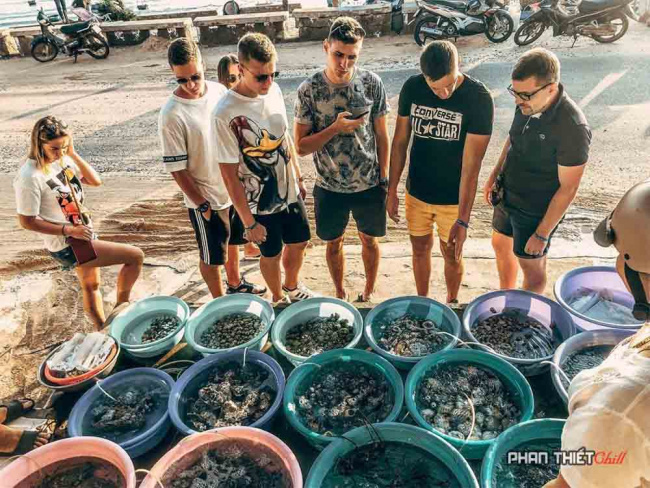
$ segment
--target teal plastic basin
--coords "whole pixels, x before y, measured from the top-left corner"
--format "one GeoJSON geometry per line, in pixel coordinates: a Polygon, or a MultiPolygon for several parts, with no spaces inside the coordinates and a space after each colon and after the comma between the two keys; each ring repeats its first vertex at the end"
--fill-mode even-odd
{"type": "Polygon", "coordinates": [[[532,418],[534,411],[534,399],[532,389],[523,374],[509,362],[494,355],[474,350],[457,349],[442,352],[423,359],[412,369],[406,380],[405,395],[406,406],[410,414],[419,426],[432,432],[446,441],[459,450],[466,459],[480,459],[495,441],[494,439],[488,440],[472,440],[464,441],[444,434],[427,422],[421,414],[416,402],[417,391],[423,378],[433,369],[442,366],[452,364],[470,364],[489,371],[497,376],[510,391],[513,399],[518,405],[522,414],[520,421],[524,422],[532,418]]]}
{"type": "Polygon", "coordinates": [[[484,458],[481,468],[481,488],[504,488],[502,487],[497,487],[493,479],[498,464],[503,461],[508,452],[530,443],[541,444],[561,441],[561,435],[566,421],[561,419],[537,419],[519,424],[508,429],[500,435],[488,450],[484,458]]]}
{"type": "Polygon", "coordinates": [[[279,314],[273,325],[271,332],[271,339],[275,348],[295,366],[302,364],[308,357],[293,354],[286,349],[285,345],[287,333],[294,327],[318,317],[328,317],[336,313],[343,319],[347,319],[354,327],[354,339],[344,348],[354,348],[359,342],[363,333],[363,320],[361,315],[355,307],[345,301],[334,298],[318,297],[301,301],[293,304],[279,314]]]}
{"type": "Polygon", "coordinates": [[[199,352],[205,357],[217,353],[246,348],[254,350],[261,350],[265,345],[268,339],[269,331],[274,320],[275,314],[271,305],[266,301],[256,296],[249,294],[234,294],[216,298],[205,304],[195,311],[188,320],[185,329],[185,340],[195,351],[199,352]],[[257,315],[262,320],[264,327],[258,335],[249,341],[231,348],[213,349],[200,345],[199,341],[205,330],[217,321],[230,314],[245,312],[257,315]]]}
{"type": "MultiPolygon", "coordinates": [[[[440,438],[419,427],[391,422],[374,424],[374,428],[385,442],[397,442],[423,449],[436,458],[450,470],[458,483],[463,488],[478,488],[479,484],[468,463],[451,445],[440,438]]],[[[336,439],[321,453],[312,466],[305,484],[305,488],[320,488],[327,475],[337,464],[339,459],[358,447],[366,445],[376,440],[369,429],[362,426],[348,432],[346,436],[351,442],[341,438],[336,439]]]]}
{"type": "Polygon", "coordinates": [[[283,409],[289,424],[313,446],[317,449],[321,450],[334,441],[336,437],[325,436],[311,430],[302,422],[297,412],[297,398],[311,385],[314,375],[322,366],[337,363],[347,364],[353,367],[354,363],[361,363],[385,377],[389,384],[393,394],[393,407],[384,422],[391,422],[396,420],[402,407],[404,398],[404,389],[401,377],[396,369],[386,360],[370,352],[354,349],[336,349],[311,357],[292,372],[287,381],[283,403],[283,409]]]}
{"type": "Polygon", "coordinates": [[[441,303],[429,298],[417,296],[406,296],[391,299],[383,302],[372,309],[365,319],[364,332],[365,339],[375,352],[385,358],[399,369],[406,370],[410,369],[426,356],[405,357],[392,354],[379,346],[378,341],[381,337],[380,327],[384,324],[392,321],[408,313],[422,319],[431,320],[447,333],[454,337],[445,336],[452,341],[438,352],[455,348],[462,329],[460,320],[451,308],[441,303]]]}
{"type": "Polygon", "coordinates": [[[183,330],[190,315],[189,307],[183,300],[172,296],[153,296],[135,302],[120,312],[111,323],[109,333],[120,345],[122,349],[129,355],[136,358],[149,358],[159,356],[171,350],[183,338],[183,330]],[[143,345],[141,339],[143,334],[148,328],[153,320],[163,314],[177,316],[179,324],[175,330],[166,337],[143,345]]]}

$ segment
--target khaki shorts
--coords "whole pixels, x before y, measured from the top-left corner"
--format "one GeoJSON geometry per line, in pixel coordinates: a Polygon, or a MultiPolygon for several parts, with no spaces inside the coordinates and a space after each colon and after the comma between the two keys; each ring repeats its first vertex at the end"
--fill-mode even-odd
{"type": "Polygon", "coordinates": [[[458,218],[458,205],[435,205],[426,203],[406,193],[405,200],[405,212],[409,234],[416,237],[426,236],[432,233],[435,224],[437,228],[437,232],[439,237],[442,242],[447,243],[452,226],[458,218]]]}

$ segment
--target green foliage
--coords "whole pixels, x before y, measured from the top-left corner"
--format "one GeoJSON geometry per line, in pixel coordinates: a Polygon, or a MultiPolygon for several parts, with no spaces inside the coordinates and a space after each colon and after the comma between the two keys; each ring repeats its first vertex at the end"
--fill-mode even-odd
{"type": "Polygon", "coordinates": [[[98,9],[101,14],[111,14],[112,20],[117,21],[130,21],[136,19],[136,15],[130,10],[125,7],[122,0],[102,0],[102,2],[98,5],[98,9]]]}

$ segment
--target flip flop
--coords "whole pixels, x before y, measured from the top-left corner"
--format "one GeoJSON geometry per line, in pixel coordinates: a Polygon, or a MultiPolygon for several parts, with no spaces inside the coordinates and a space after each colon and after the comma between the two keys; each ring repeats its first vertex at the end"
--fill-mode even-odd
{"type": "Polygon", "coordinates": [[[7,411],[6,417],[3,423],[7,423],[12,421],[20,417],[24,414],[32,410],[35,406],[35,401],[30,398],[24,398],[20,400],[13,400],[8,403],[4,405],[0,405],[0,407],[5,407],[7,411]],[[28,407],[23,407],[23,402],[31,402],[31,405],[28,407]]]}

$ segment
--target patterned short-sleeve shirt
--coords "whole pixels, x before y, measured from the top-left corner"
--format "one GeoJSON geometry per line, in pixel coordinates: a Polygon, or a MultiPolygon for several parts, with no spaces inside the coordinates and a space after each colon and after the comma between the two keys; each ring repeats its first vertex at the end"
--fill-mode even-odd
{"type": "Polygon", "coordinates": [[[295,105],[295,119],[299,124],[312,126],[312,133],[320,132],[335,122],[338,114],[347,111],[354,116],[369,112],[364,123],[352,134],[341,134],[334,137],[313,155],[318,176],[316,185],[327,190],[342,193],[354,193],[366,190],[379,185],[379,169],[374,128],[375,119],[389,113],[389,107],[385,88],[379,76],[367,70],[357,69],[351,80],[345,84],[334,84],[328,79],[323,71],[316,73],[300,85],[295,105]]]}

